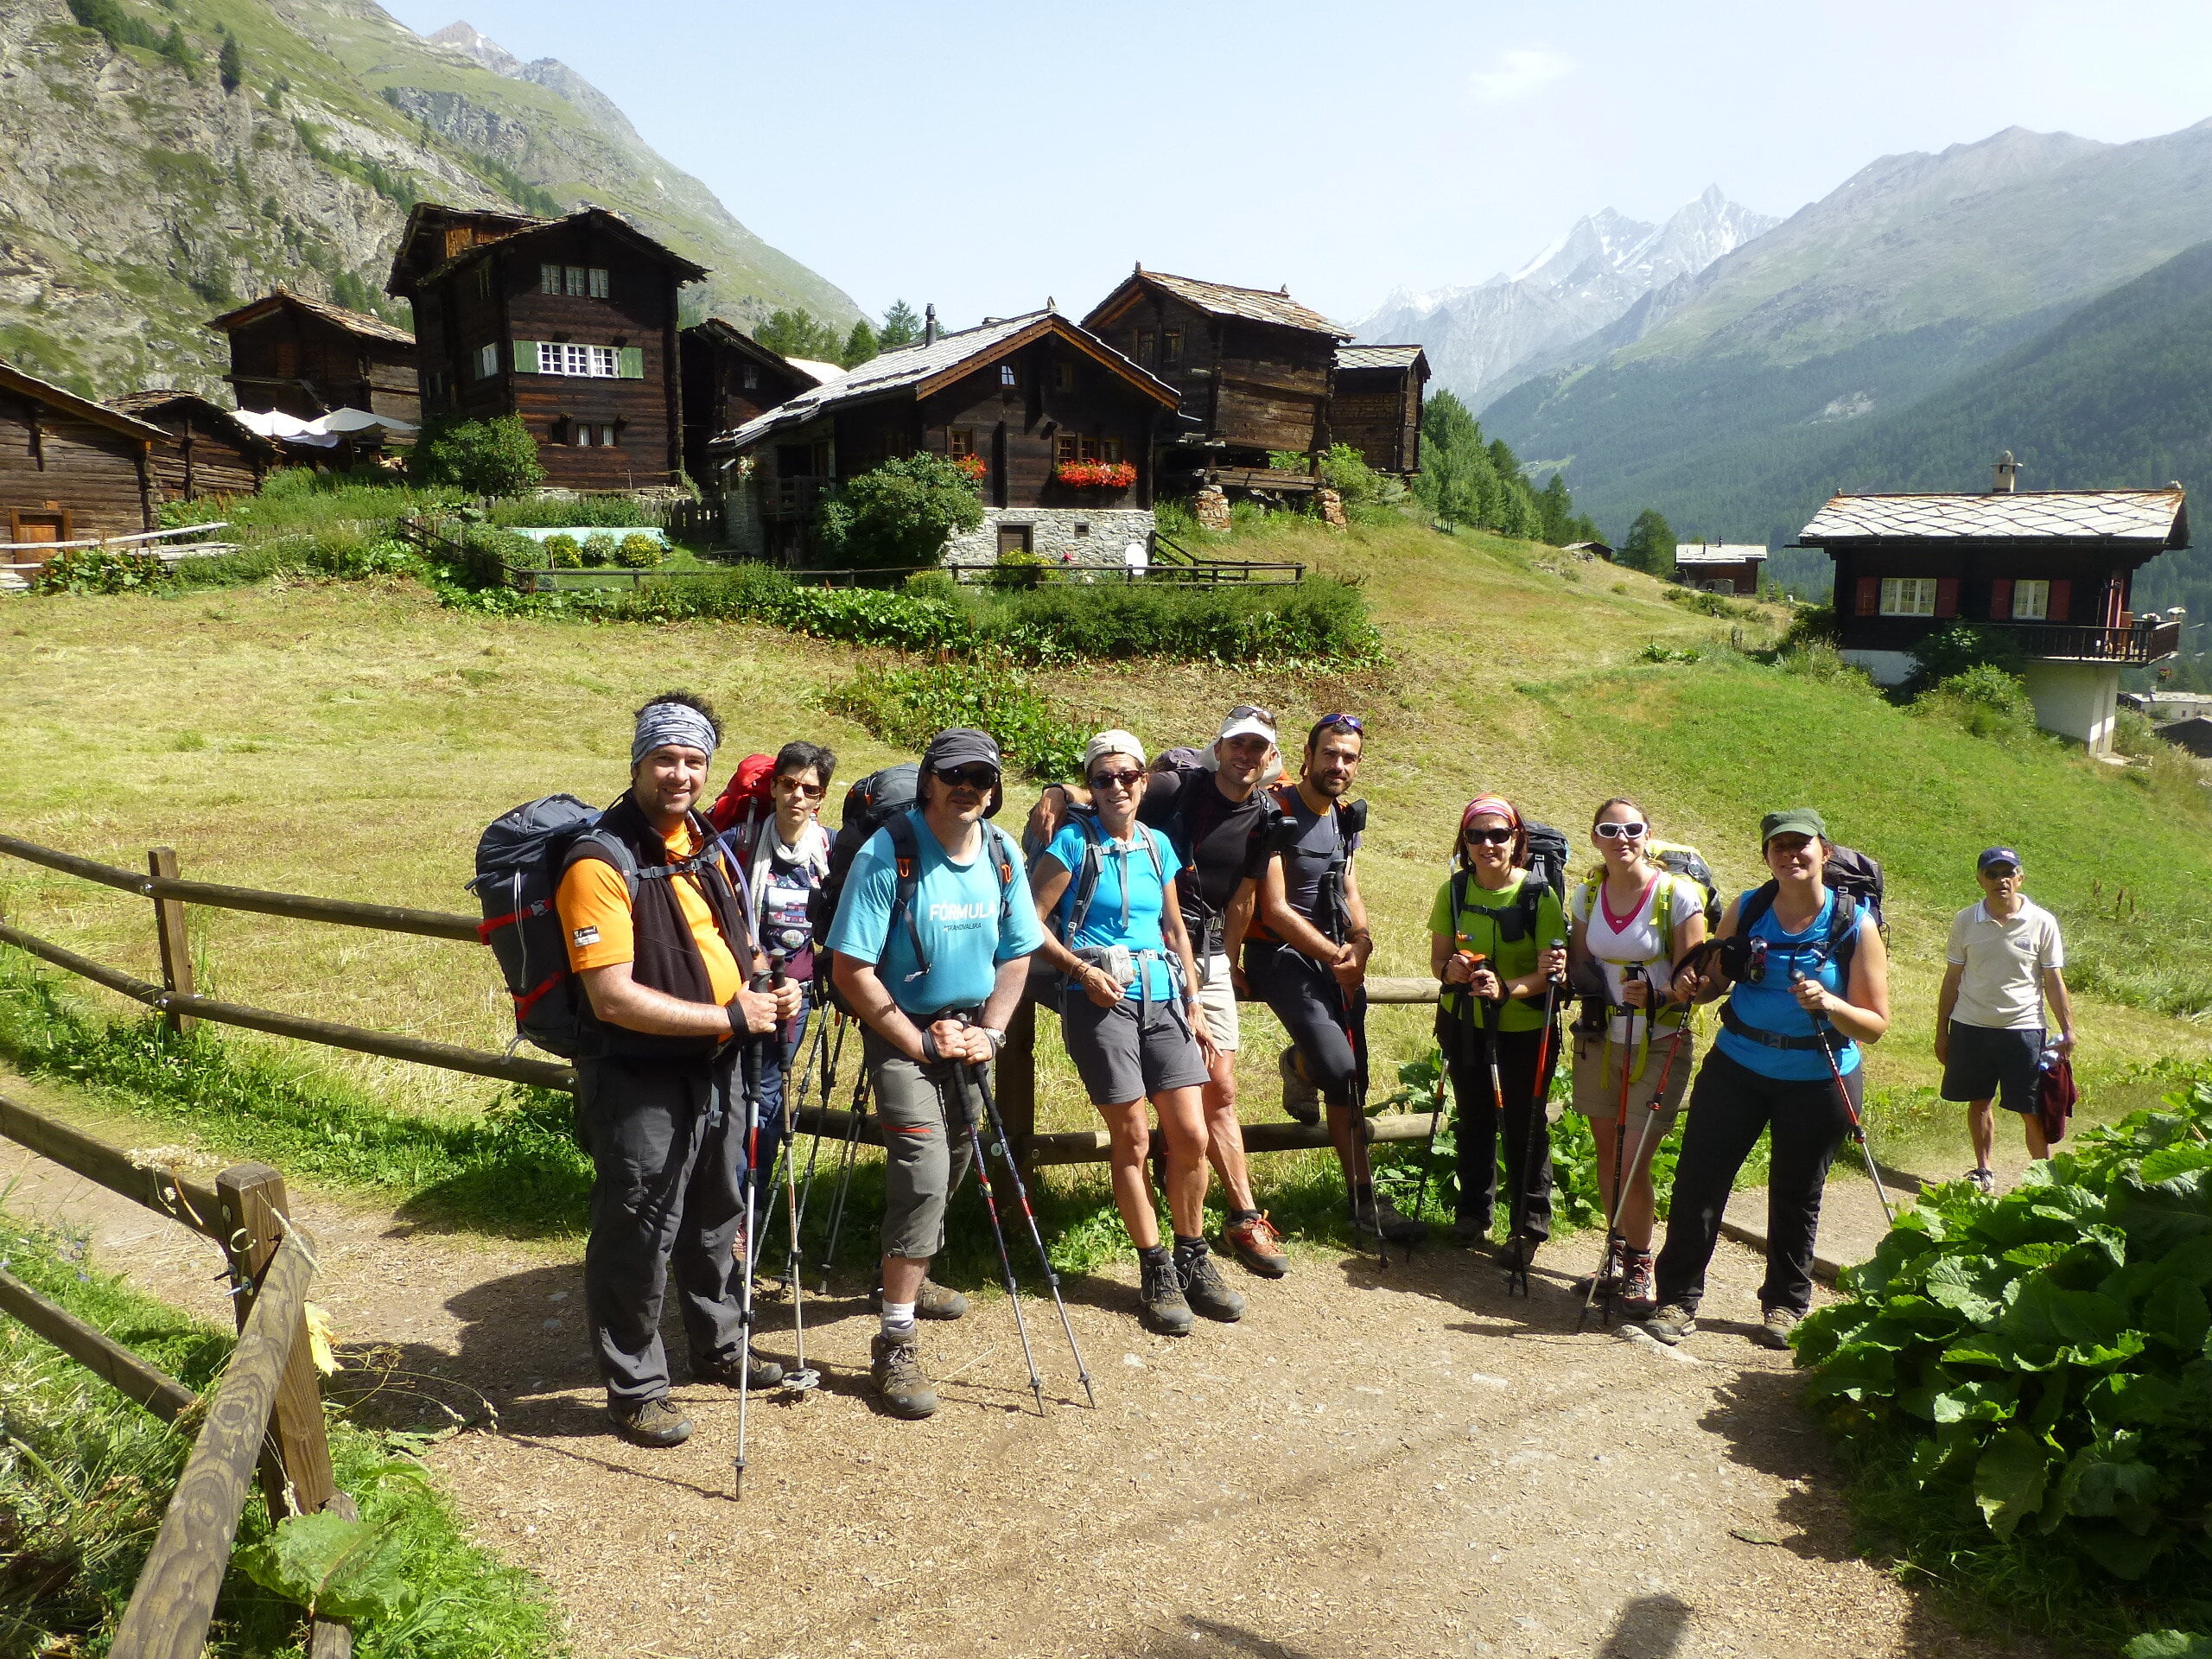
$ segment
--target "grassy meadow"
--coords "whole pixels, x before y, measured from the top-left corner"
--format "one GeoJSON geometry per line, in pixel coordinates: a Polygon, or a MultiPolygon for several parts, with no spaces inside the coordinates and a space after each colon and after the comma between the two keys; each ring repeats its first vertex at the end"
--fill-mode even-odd
{"type": "MultiPolygon", "coordinates": [[[[1973,898],[1972,854],[1996,840],[2022,848],[2033,893],[2068,923],[2082,997],[2084,1110],[2101,1118],[2148,1102],[2165,1070],[2212,1056],[2212,873],[2203,849],[2212,818],[2195,779],[2097,765],[2055,740],[2000,745],[1885,702],[1853,677],[1785,671],[1740,653],[1771,643],[1784,613],[1745,604],[1718,617],[1673,602],[1653,578],[1484,535],[1280,522],[1236,539],[1235,554],[1294,560],[1363,584],[1390,661],[1347,676],[1239,672],[1198,664],[1097,664],[1032,675],[1068,719],[1129,725],[1154,747],[1202,740],[1231,701],[1268,702],[1291,732],[1324,711],[1355,709],[1369,721],[1371,829],[1361,869],[1386,974],[1426,970],[1425,922],[1460,804],[1478,787],[1498,788],[1578,839],[1597,800],[1617,792],[1641,798],[1663,835],[1699,844],[1729,889],[1755,880],[1758,815],[1783,803],[1820,805],[1839,838],[1879,856],[1889,868],[1897,1026],[1873,1063],[1877,1136],[1891,1160],[1948,1173],[1965,1154],[1955,1112],[1933,1106],[1932,1008],[1949,913],[1973,898]]],[[[0,677],[13,721],[0,761],[0,829],[134,868],[166,843],[192,878],[459,911],[478,831],[502,810],[555,790],[607,801],[622,787],[631,709],[655,691],[685,685],[715,699],[729,730],[715,783],[741,755],[806,734],[837,749],[840,784],[900,756],[824,705],[833,689],[909,659],[753,626],[600,624],[487,616],[445,608],[412,581],[278,581],[162,594],[21,599],[0,607],[0,677]]],[[[201,988],[233,1000],[486,1047],[511,1034],[497,974],[477,947],[196,909],[190,913],[201,988]]],[[[11,861],[0,861],[0,904],[17,925],[136,973],[157,974],[151,917],[143,901],[11,861]]],[[[393,1110],[473,1120],[501,1093],[485,1081],[226,1034],[227,1045],[276,1051],[393,1110]]],[[[1040,1128],[1095,1123],[1046,1019],[1040,1047],[1040,1128]]],[[[1378,1010],[1374,1023],[1377,1086],[1427,1045],[1426,1010],[1378,1010]]],[[[1248,1013],[1246,1116],[1275,1115],[1272,1021],[1248,1013]]],[[[1268,1182],[1302,1189],[1315,1175],[1313,1158],[1261,1160],[1268,1182]]]]}

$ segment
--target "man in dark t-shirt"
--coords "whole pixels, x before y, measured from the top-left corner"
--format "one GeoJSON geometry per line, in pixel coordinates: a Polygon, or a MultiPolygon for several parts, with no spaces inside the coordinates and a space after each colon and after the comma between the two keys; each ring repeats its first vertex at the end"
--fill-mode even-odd
{"type": "MultiPolygon", "coordinates": [[[[1224,1239],[1249,1271],[1278,1279],[1289,1270],[1275,1228],[1255,1203],[1236,1108],[1236,1055],[1240,1042],[1236,963],[1255,901],[1255,881],[1264,864],[1268,804],[1263,785],[1281,772],[1274,724],[1267,709],[1239,704],[1220,727],[1204,768],[1177,768],[1163,754],[1148,780],[1139,818],[1167,836],[1185,866],[1178,874],[1178,898],[1200,975],[1198,999],[1217,1051],[1205,1095],[1210,1161],[1222,1182],[1228,1210],[1224,1239]]],[[[1070,805],[1088,806],[1089,791],[1055,785],[1047,788],[1032,820],[1032,834],[1049,840],[1070,805]]]]}

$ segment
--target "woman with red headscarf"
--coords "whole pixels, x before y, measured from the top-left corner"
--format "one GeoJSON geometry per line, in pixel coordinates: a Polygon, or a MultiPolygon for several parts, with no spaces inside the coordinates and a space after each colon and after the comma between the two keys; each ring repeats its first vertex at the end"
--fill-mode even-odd
{"type": "Polygon", "coordinates": [[[1454,1236],[1467,1244],[1486,1241],[1491,1234],[1497,1193],[1501,1128],[1510,1216],[1505,1266],[1523,1270],[1550,1230],[1552,1179],[1548,1130],[1540,1128],[1545,1079],[1538,1077],[1539,1058],[1556,1054],[1556,1043],[1544,1042],[1547,981],[1565,970],[1567,922],[1555,893],[1529,873],[1529,834],[1516,807],[1501,797],[1484,793],[1470,803],[1462,815],[1449,878],[1438,891],[1430,917],[1432,970],[1443,983],[1437,1027],[1457,1108],[1456,1141],[1459,1181],[1454,1236]]]}

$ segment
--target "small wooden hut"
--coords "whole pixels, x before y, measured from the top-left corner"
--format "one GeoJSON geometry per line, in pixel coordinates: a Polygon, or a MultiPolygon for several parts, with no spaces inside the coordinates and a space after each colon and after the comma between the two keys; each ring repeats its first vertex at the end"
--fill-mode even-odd
{"type": "Polygon", "coordinates": [[[1426,385],[1432,375],[1423,348],[1418,345],[1343,345],[1335,353],[1333,378],[1326,416],[1331,442],[1351,445],[1375,471],[1406,477],[1420,471],[1421,429],[1426,385]]]}
{"type": "Polygon", "coordinates": [[[168,437],[161,429],[128,414],[95,403],[0,361],[0,530],[15,550],[0,563],[23,563],[39,561],[41,546],[92,537],[133,534],[154,529],[162,491],[155,473],[155,455],[168,437]]]}
{"type": "Polygon", "coordinates": [[[792,363],[721,318],[712,318],[681,332],[679,341],[684,465],[695,484],[704,489],[716,489],[707,447],[715,436],[732,431],[822,382],[823,376],[792,363]]]}
{"type": "Polygon", "coordinates": [[[109,400],[107,406],[161,429],[168,441],[155,450],[153,469],[163,499],[188,500],[211,496],[232,496],[257,493],[269,470],[283,463],[278,445],[247,429],[229,411],[189,391],[168,389],[146,391],[109,400]]]}
{"type": "Polygon", "coordinates": [[[208,326],[229,337],[232,366],[226,376],[241,410],[278,411],[309,421],[342,407],[416,423],[421,419],[414,337],[405,330],[370,315],[282,289],[210,321],[208,326]]]}

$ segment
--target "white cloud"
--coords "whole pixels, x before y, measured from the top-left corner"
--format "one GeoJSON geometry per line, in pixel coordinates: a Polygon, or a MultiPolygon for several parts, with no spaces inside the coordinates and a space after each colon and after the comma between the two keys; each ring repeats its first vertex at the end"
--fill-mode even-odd
{"type": "Polygon", "coordinates": [[[1510,48],[1501,54],[1492,67],[1471,72],[1468,78],[1470,88],[1477,98],[1485,102],[1507,102],[1523,98],[1564,77],[1573,66],[1562,54],[1543,48],[1510,48]]]}

